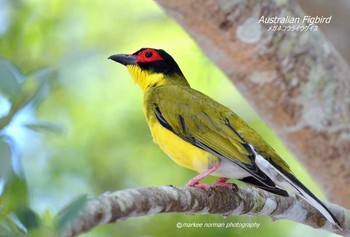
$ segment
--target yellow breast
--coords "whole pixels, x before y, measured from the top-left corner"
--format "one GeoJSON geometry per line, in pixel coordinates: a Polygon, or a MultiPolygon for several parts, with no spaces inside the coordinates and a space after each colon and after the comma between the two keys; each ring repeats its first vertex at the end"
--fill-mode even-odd
{"type": "Polygon", "coordinates": [[[165,153],[174,161],[179,165],[196,171],[201,172],[217,161],[217,158],[215,158],[209,153],[203,150],[198,148],[187,142],[183,140],[170,131],[166,129],[156,120],[149,121],[149,126],[154,140],[165,153]]]}

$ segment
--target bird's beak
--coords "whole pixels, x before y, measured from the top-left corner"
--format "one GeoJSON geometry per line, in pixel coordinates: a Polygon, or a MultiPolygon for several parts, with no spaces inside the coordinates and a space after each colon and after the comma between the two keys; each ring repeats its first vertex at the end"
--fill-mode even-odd
{"type": "Polygon", "coordinates": [[[126,66],[129,65],[135,65],[137,61],[136,62],[136,58],[135,55],[123,54],[116,54],[111,56],[107,59],[110,59],[126,66]]]}

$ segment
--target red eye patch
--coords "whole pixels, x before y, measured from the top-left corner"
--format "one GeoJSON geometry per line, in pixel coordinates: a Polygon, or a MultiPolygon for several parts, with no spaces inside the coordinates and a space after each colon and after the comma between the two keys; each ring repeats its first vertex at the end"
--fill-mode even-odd
{"type": "Polygon", "coordinates": [[[137,62],[141,62],[144,63],[156,61],[163,60],[163,59],[156,50],[152,49],[145,49],[137,54],[137,62]]]}

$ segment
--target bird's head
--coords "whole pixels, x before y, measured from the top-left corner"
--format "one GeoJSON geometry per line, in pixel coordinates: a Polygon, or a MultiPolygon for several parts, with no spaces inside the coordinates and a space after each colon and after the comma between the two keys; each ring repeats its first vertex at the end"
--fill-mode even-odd
{"type": "Polygon", "coordinates": [[[132,54],[118,54],[110,56],[109,59],[110,59],[126,66],[128,70],[134,79],[136,83],[140,85],[142,89],[146,90],[148,88],[168,84],[175,84],[188,85],[188,84],[179,67],[173,58],[167,53],[163,49],[143,48],[132,54]]]}

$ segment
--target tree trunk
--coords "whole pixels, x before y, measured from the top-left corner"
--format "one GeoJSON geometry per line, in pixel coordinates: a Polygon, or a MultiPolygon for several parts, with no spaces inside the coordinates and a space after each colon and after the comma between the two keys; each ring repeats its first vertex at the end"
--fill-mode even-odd
{"type": "MultiPolygon", "coordinates": [[[[266,24],[258,21],[263,17],[283,16],[300,17],[302,22],[304,14],[295,1],[289,0],[261,1],[249,0],[245,1],[235,0],[208,0],[204,1],[196,0],[179,1],[175,0],[157,0],[167,13],[176,19],[198,43],[203,50],[226,74],[238,88],[261,116],[276,132],[304,165],[321,186],[327,195],[332,201],[350,209],[350,189],[346,188],[350,182],[350,88],[349,69],[344,61],[324,36],[314,28],[304,31],[299,30],[289,31],[273,31],[268,27],[281,24],[266,24]]],[[[289,27],[294,24],[284,24],[289,27]]]]}

